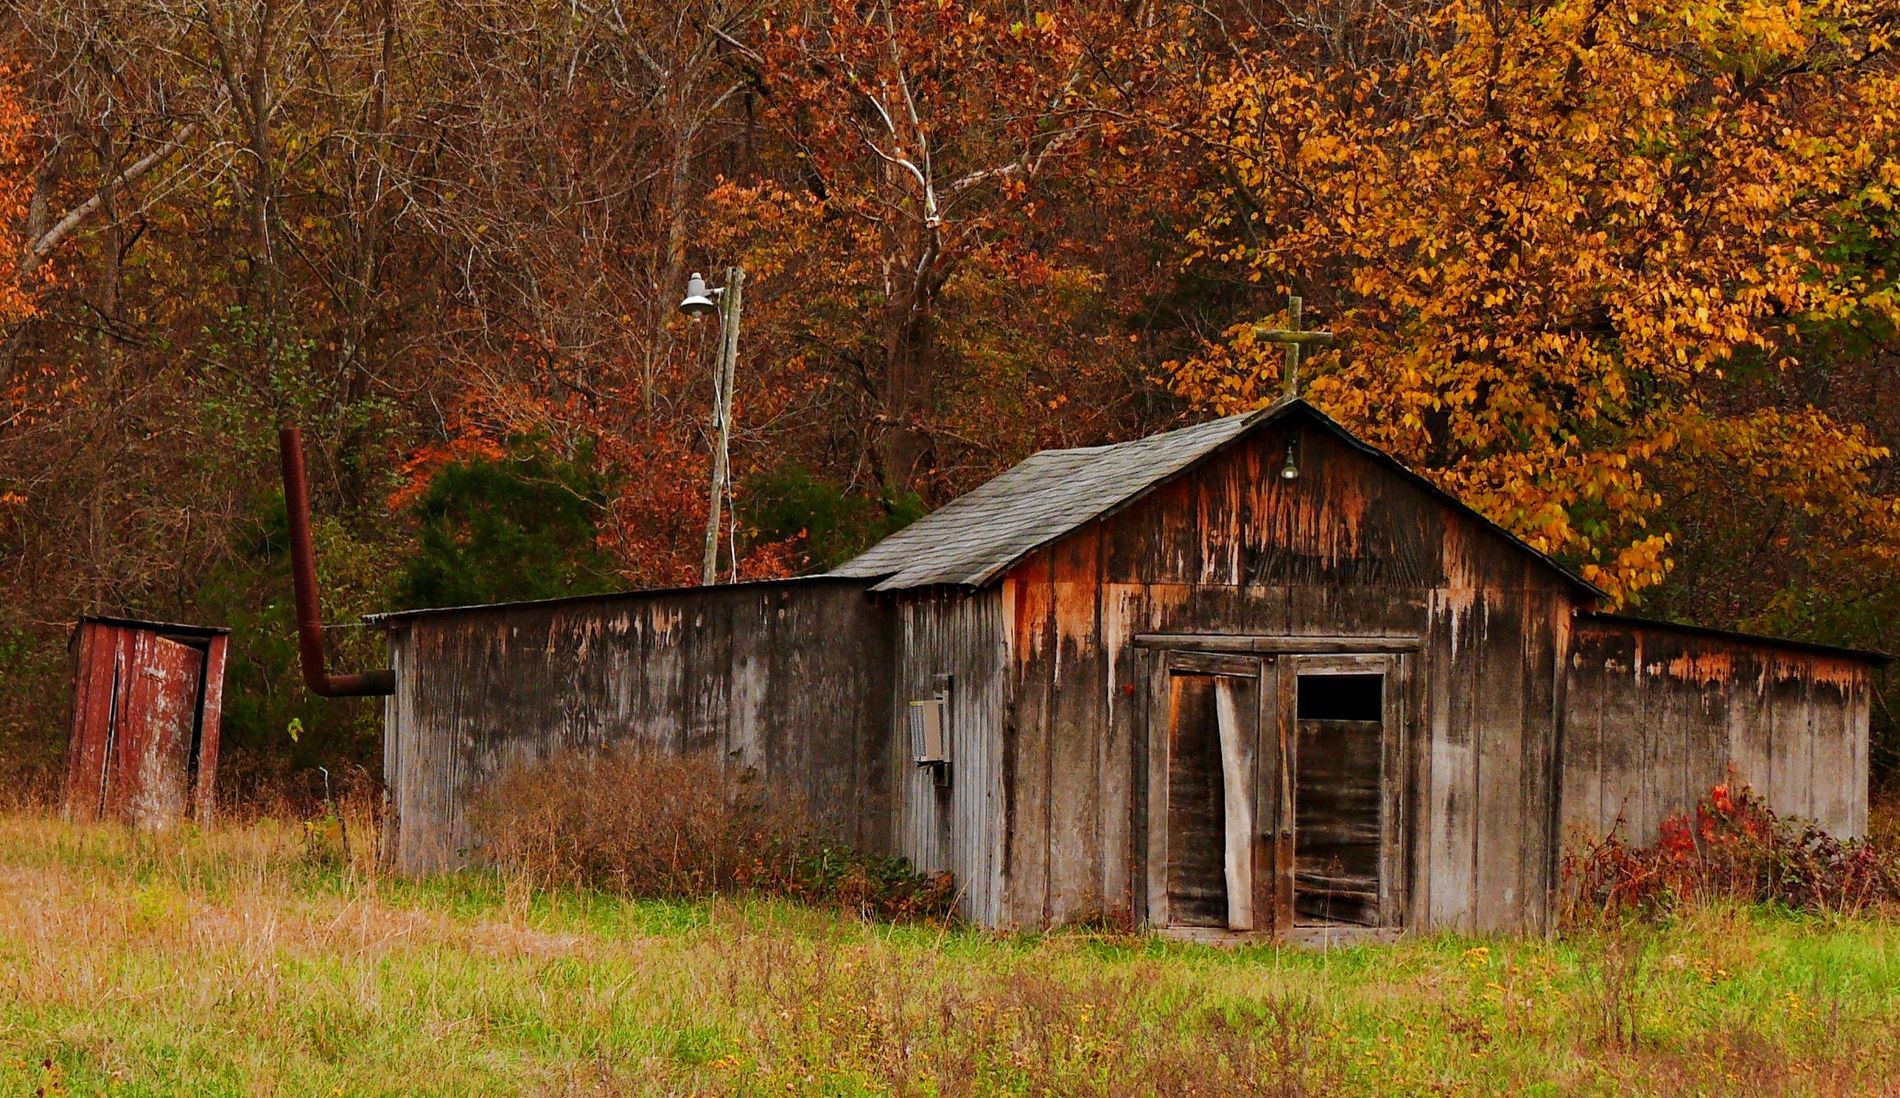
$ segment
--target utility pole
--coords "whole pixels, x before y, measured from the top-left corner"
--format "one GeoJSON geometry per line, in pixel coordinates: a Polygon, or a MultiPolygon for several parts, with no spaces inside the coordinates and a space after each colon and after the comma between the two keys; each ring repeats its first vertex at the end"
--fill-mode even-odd
{"type": "Polygon", "coordinates": [[[702,568],[702,584],[711,584],[717,581],[718,544],[722,518],[722,504],[731,498],[729,452],[742,291],[745,271],[735,266],[727,268],[724,287],[717,291],[720,344],[714,367],[714,440],[709,502],[709,514],[702,568]]]}

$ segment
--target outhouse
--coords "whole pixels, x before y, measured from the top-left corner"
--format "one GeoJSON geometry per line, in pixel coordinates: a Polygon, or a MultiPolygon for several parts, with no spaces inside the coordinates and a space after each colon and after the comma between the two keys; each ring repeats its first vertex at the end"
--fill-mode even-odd
{"type": "Polygon", "coordinates": [[[185,820],[210,823],[214,810],[223,677],[228,638],[227,629],[89,615],[78,622],[71,641],[75,678],[64,809],[72,819],[116,819],[143,829],[160,829],[185,820]]]}

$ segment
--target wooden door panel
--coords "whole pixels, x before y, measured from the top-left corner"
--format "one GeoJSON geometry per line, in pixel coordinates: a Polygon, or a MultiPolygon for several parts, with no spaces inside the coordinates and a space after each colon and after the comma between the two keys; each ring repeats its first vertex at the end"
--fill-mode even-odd
{"type": "Polygon", "coordinates": [[[1392,653],[1293,655],[1280,662],[1281,727],[1290,739],[1293,918],[1299,921],[1344,922],[1374,926],[1397,925],[1401,806],[1398,797],[1403,735],[1404,659],[1392,653]]]}
{"type": "Polygon", "coordinates": [[[1187,656],[1167,659],[1158,687],[1166,693],[1166,778],[1165,843],[1150,846],[1165,856],[1164,895],[1158,907],[1171,925],[1219,927],[1245,931],[1265,928],[1256,888],[1258,835],[1255,815],[1259,700],[1259,660],[1224,656],[1213,662],[1187,656]]]}
{"type": "Polygon", "coordinates": [[[1297,868],[1295,884],[1300,915],[1358,923],[1377,922],[1383,833],[1381,776],[1384,726],[1378,721],[1298,721],[1295,828],[1297,868]]]}
{"type": "Polygon", "coordinates": [[[1158,649],[1144,670],[1148,719],[1138,764],[1147,777],[1137,808],[1140,849],[1146,852],[1144,915],[1153,924],[1286,933],[1298,923],[1320,920],[1396,927],[1403,901],[1401,772],[1407,661],[1399,652],[1272,652],[1252,657],[1218,649],[1191,651],[1158,649]],[[1321,715],[1301,715],[1302,679],[1324,677],[1305,685],[1306,708],[1321,715]]]}
{"type": "Polygon", "coordinates": [[[113,778],[116,787],[109,799],[130,822],[141,827],[162,827],[186,817],[190,795],[190,758],[204,664],[202,650],[149,634],[137,642],[143,649],[132,662],[131,682],[126,686],[114,754],[113,778]]]}
{"type": "Polygon", "coordinates": [[[1256,706],[1251,690],[1254,681],[1224,675],[1215,680],[1215,705],[1222,767],[1224,872],[1227,901],[1226,923],[1231,930],[1255,930],[1252,859],[1255,833],[1253,810],[1255,772],[1253,764],[1256,706]]]}

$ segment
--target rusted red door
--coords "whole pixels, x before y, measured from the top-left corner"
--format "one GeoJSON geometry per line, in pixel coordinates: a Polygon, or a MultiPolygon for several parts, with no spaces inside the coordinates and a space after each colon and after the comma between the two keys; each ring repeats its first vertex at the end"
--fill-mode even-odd
{"type": "Polygon", "coordinates": [[[223,672],[229,631],[219,628],[88,615],[75,627],[75,683],[65,809],[76,820],[114,819],[149,829],[188,818],[209,826],[216,806],[215,778],[220,734],[223,672]]]}
{"type": "Polygon", "coordinates": [[[200,649],[148,633],[135,641],[139,650],[130,664],[131,682],[126,685],[123,710],[117,726],[106,804],[120,806],[128,822],[142,828],[159,828],[186,817],[189,808],[192,748],[206,654],[200,649]]]}

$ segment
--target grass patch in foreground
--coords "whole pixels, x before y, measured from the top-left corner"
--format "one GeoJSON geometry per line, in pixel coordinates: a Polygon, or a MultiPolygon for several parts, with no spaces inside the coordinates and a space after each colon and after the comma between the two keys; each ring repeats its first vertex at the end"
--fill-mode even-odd
{"type": "Polygon", "coordinates": [[[1430,938],[1323,954],[1264,948],[1224,952],[1148,939],[1061,934],[997,937],[971,931],[873,925],[779,902],[627,902],[580,891],[535,892],[512,881],[476,874],[416,882],[377,878],[304,862],[295,829],[268,821],[153,840],[31,816],[0,817],[0,1093],[229,1094],[713,1093],[934,1094],[1881,1094],[1900,1076],[1900,926],[1879,919],[1827,920],[1751,908],[1697,910],[1666,926],[1558,940],[1430,938]]]}

